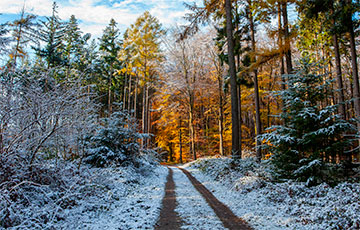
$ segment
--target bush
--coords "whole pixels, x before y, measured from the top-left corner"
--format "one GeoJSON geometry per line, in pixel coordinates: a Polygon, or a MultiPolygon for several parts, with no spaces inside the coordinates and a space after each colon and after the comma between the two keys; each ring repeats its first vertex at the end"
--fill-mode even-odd
{"type": "Polygon", "coordinates": [[[86,146],[86,156],[84,160],[85,162],[97,167],[106,167],[112,165],[119,165],[128,160],[133,159],[140,154],[140,147],[137,140],[144,138],[146,136],[136,131],[136,124],[134,119],[125,111],[113,113],[109,118],[103,118],[100,123],[100,124],[92,134],[88,136],[86,146]]]}

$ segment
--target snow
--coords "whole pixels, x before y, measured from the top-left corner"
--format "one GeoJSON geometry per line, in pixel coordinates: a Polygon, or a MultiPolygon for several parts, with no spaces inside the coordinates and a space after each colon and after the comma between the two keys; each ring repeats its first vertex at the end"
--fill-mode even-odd
{"type": "Polygon", "coordinates": [[[98,169],[93,172],[98,176],[96,181],[109,189],[103,193],[103,199],[94,203],[89,200],[85,200],[74,210],[69,213],[71,219],[67,218],[65,225],[61,228],[70,229],[152,229],[156,222],[159,216],[161,203],[164,195],[164,185],[166,181],[167,172],[166,168],[160,166],[155,168],[153,172],[147,175],[142,175],[145,171],[141,172],[137,172],[133,168],[129,167],[123,169],[119,168],[107,169],[98,169]],[[100,208],[97,210],[88,210],[90,201],[90,208],[96,206],[100,208]]]}
{"type": "Polygon", "coordinates": [[[302,229],[307,230],[314,229],[347,229],[351,230],[360,229],[360,184],[344,182],[333,188],[325,184],[312,187],[308,187],[303,183],[291,181],[287,181],[284,183],[277,183],[271,182],[271,168],[264,163],[258,164],[254,160],[248,159],[240,161],[240,166],[233,166],[230,158],[205,158],[183,166],[188,170],[213,193],[219,200],[225,204],[238,216],[249,222],[254,229],[263,230],[267,229],[271,230],[282,229],[302,229]]]}
{"type": "Polygon", "coordinates": [[[202,230],[206,229],[217,230],[226,229],[220,220],[216,215],[212,209],[206,202],[204,198],[200,194],[191,183],[185,174],[176,168],[172,168],[174,172],[173,177],[175,184],[176,188],[175,190],[177,202],[177,206],[175,210],[179,215],[183,222],[182,229],[197,230],[202,230]]]}
{"type": "Polygon", "coordinates": [[[9,200],[8,191],[4,194],[0,194],[0,209],[5,208],[10,210],[10,217],[17,221],[17,225],[7,229],[87,229],[91,230],[102,229],[112,230],[113,229],[152,229],[158,218],[163,197],[166,179],[168,172],[166,168],[161,166],[154,162],[150,163],[145,160],[139,160],[134,164],[130,164],[119,167],[107,168],[91,168],[85,164],[81,168],[80,174],[75,174],[76,166],[69,162],[58,163],[62,173],[61,184],[62,190],[58,191],[57,187],[23,184],[16,187],[19,193],[26,196],[28,204],[14,203],[6,207],[4,201],[9,200]]]}

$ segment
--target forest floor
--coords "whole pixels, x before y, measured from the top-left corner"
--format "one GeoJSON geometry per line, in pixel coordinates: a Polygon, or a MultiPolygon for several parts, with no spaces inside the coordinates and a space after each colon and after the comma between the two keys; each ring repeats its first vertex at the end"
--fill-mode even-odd
{"type": "Polygon", "coordinates": [[[307,188],[305,183],[290,181],[278,183],[271,181],[271,168],[264,162],[260,164],[248,158],[235,163],[229,158],[204,158],[181,166],[162,166],[155,162],[145,160],[141,160],[135,165],[131,164],[112,168],[93,168],[86,165],[81,166],[81,172],[75,173],[77,166],[67,162],[55,164],[49,162],[49,172],[59,172],[56,177],[61,183],[61,190],[54,185],[41,186],[24,183],[10,190],[0,191],[0,222],[12,222],[12,226],[6,229],[55,229],[120,230],[140,229],[173,230],[179,229],[200,230],[245,229],[268,230],[300,230],[337,229],[360,230],[360,183],[343,182],[334,187],[324,184],[307,188]],[[19,194],[16,202],[12,201],[14,195],[19,194]]]}

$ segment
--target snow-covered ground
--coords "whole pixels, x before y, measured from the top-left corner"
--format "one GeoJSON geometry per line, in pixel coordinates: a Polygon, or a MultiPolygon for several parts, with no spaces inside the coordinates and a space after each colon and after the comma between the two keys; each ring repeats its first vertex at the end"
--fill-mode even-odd
{"type": "Polygon", "coordinates": [[[175,210],[181,218],[183,223],[181,229],[197,230],[203,230],[207,229],[216,230],[226,229],[220,220],[216,215],[212,209],[201,195],[195,188],[185,174],[176,168],[171,168],[174,170],[173,177],[176,187],[175,192],[176,194],[177,206],[175,210]]]}
{"type": "Polygon", "coordinates": [[[127,166],[114,168],[90,168],[86,165],[82,166],[81,174],[75,173],[77,166],[67,162],[57,167],[65,167],[69,169],[62,169],[61,181],[61,185],[56,187],[32,185],[25,183],[18,186],[14,189],[0,195],[0,222],[5,215],[17,225],[7,229],[81,229],[94,230],[98,229],[105,230],[119,229],[123,230],[132,229],[152,229],[158,218],[164,193],[164,189],[168,170],[156,163],[149,163],[144,161],[139,163],[136,168],[132,163],[127,166]],[[18,194],[23,194],[27,200],[19,202],[10,202],[15,189],[18,194]]]}
{"type": "Polygon", "coordinates": [[[156,222],[160,212],[161,204],[164,194],[164,185],[166,181],[167,169],[160,166],[155,168],[153,172],[136,172],[132,167],[109,169],[97,169],[96,175],[98,175],[97,183],[101,184],[107,188],[103,195],[102,199],[97,201],[87,200],[83,200],[80,206],[75,209],[71,215],[67,218],[64,229],[100,229],[105,230],[119,229],[123,230],[130,229],[152,229],[156,222]],[[89,210],[89,202],[91,202],[90,208],[99,207],[97,210],[89,210]]]}
{"type": "Polygon", "coordinates": [[[342,183],[333,188],[325,184],[312,187],[306,187],[304,183],[290,181],[283,183],[274,183],[270,181],[269,167],[264,164],[258,164],[250,159],[242,160],[239,166],[235,166],[231,164],[231,159],[227,158],[205,158],[183,166],[188,170],[213,193],[219,200],[227,205],[234,213],[248,222],[253,228],[258,230],[295,229],[313,230],[338,229],[356,230],[360,229],[360,183],[342,183]]]}

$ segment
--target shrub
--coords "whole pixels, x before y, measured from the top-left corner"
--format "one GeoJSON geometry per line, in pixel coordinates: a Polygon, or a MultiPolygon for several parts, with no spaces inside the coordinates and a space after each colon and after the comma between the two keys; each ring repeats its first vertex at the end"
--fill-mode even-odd
{"type": "Polygon", "coordinates": [[[119,165],[124,162],[132,159],[140,154],[140,147],[138,141],[146,136],[137,132],[135,120],[125,111],[113,113],[110,117],[101,119],[100,124],[92,134],[88,136],[86,146],[87,152],[84,160],[85,162],[97,167],[104,167],[112,165],[119,165]]]}

